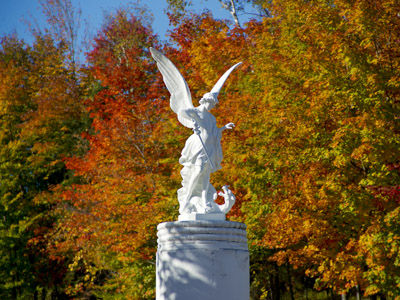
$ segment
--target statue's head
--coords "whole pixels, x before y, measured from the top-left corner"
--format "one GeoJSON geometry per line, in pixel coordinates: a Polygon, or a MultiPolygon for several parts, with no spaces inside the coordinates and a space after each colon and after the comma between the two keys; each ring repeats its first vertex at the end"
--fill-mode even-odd
{"type": "Polygon", "coordinates": [[[218,93],[214,93],[210,92],[211,93],[205,93],[202,98],[199,102],[201,104],[205,103],[206,102],[210,102],[214,104],[214,105],[218,104],[218,97],[217,99],[218,93]]]}

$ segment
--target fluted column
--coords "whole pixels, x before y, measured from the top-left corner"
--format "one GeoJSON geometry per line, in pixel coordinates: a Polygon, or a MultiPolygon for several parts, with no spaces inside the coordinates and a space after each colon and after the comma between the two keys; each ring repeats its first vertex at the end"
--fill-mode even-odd
{"type": "Polygon", "coordinates": [[[157,278],[156,283],[156,300],[163,300],[245,300],[249,300],[249,257],[246,233],[246,225],[242,223],[226,221],[179,221],[158,224],[157,278]]]}

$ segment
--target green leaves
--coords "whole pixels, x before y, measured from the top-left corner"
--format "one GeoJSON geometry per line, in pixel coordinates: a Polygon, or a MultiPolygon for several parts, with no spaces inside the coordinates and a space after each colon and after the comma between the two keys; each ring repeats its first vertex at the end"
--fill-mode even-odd
{"type": "MultiPolygon", "coordinates": [[[[270,214],[263,219],[268,229],[260,243],[280,251],[273,257],[281,264],[287,257],[294,266],[317,270],[322,288],[326,284],[339,291],[347,290],[357,285],[366,290],[370,283],[363,268],[367,262],[363,252],[353,245],[360,243],[367,228],[373,228],[382,221],[381,217],[398,205],[382,199],[372,191],[379,187],[391,189],[398,187],[400,178],[389,166],[397,164],[399,155],[397,122],[393,122],[393,112],[400,108],[385,96],[389,94],[397,99],[399,93],[389,88],[388,78],[392,78],[393,70],[388,66],[399,63],[393,57],[398,51],[392,47],[380,48],[378,40],[387,40],[392,31],[387,27],[378,32],[375,22],[398,24],[397,20],[388,10],[386,1],[379,2],[375,8],[362,1],[349,8],[350,4],[335,0],[335,6],[319,2],[275,1],[271,4],[272,17],[266,24],[275,29],[265,31],[253,38],[259,47],[257,55],[251,56],[261,90],[259,95],[273,110],[264,115],[264,127],[269,127],[268,131],[276,133],[272,138],[268,134],[259,136],[259,145],[272,145],[264,150],[261,146],[256,151],[264,154],[259,161],[260,166],[275,167],[272,181],[277,183],[270,197],[246,205],[245,210],[256,211],[260,202],[270,203],[270,214]],[[391,56],[390,63],[383,58],[377,47],[391,56]],[[282,119],[279,123],[270,122],[278,116],[282,119]],[[308,249],[316,249],[312,254],[308,249]]],[[[387,268],[386,276],[395,276],[395,271],[387,268]]]]}
{"type": "MultiPolygon", "coordinates": [[[[224,166],[211,178],[216,188],[228,183],[237,197],[237,203],[227,217],[247,223],[252,254],[252,296],[260,298],[272,294],[277,298],[282,291],[274,287],[296,284],[308,291],[314,283],[316,288],[333,290],[340,293],[357,289],[366,294],[396,297],[399,293],[399,171],[400,143],[399,6],[395,1],[279,1],[254,3],[268,10],[268,18],[250,21],[244,28],[231,28],[223,21],[214,19],[210,13],[187,16],[182,9],[171,21],[176,27],[171,33],[171,40],[177,46],[160,45],[145,19],[128,10],[120,10],[110,15],[94,40],[92,50],[88,55],[88,68],[80,71],[71,63],[72,45],[55,45],[50,36],[39,36],[30,48],[14,38],[3,38],[0,56],[0,213],[5,217],[0,220],[0,283],[4,288],[3,299],[13,299],[47,289],[55,282],[71,285],[60,288],[71,296],[80,297],[85,293],[106,299],[131,298],[151,299],[154,295],[154,256],[156,248],[155,224],[176,218],[177,208],[176,191],[180,182],[178,159],[179,153],[189,132],[180,126],[168,105],[168,94],[148,50],[150,46],[163,49],[184,74],[192,91],[194,102],[212,87],[219,75],[235,62],[243,61],[243,65],[230,78],[220,96],[220,105],[214,110],[220,125],[233,121],[237,127],[225,135],[223,140],[224,166]],[[52,280],[44,279],[32,270],[52,275],[52,280]]],[[[171,1],[179,9],[183,2],[171,1]]]]}
{"type": "Polygon", "coordinates": [[[85,123],[85,115],[80,100],[82,92],[74,73],[63,65],[66,59],[64,48],[55,46],[49,36],[37,36],[35,44],[31,47],[25,45],[14,37],[3,37],[0,54],[1,81],[0,98],[0,186],[1,242],[5,244],[0,251],[3,258],[1,268],[6,273],[1,276],[0,283],[8,288],[1,289],[1,298],[14,299],[33,296],[41,286],[42,291],[47,288],[51,289],[59,276],[42,281],[41,272],[53,275],[52,271],[62,274],[62,267],[49,259],[45,244],[45,236],[55,218],[48,215],[48,211],[54,201],[45,201],[39,200],[44,192],[65,180],[69,175],[62,160],[63,157],[75,151],[78,140],[75,135],[82,130],[85,123]]]}

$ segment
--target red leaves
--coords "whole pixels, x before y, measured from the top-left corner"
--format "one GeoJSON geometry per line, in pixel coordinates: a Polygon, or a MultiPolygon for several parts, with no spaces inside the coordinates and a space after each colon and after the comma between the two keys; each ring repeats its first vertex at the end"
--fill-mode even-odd
{"type": "MultiPolygon", "coordinates": [[[[89,265],[94,265],[98,272],[105,272],[118,268],[120,274],[144,260],[154,260],[155,229],[157,224],[166,218],[164,213],[168,208],[168,200],[164,200],[169,193],[170,167],[159,163],[163,159],[170,156],[169,149],[164,146],[162,142],[169,133],[165,118],[169,109],[168,101],[161,101],[160,96],[166,92],[160,90],[161,83],[155,63],[151,58],[149,51],[150,46],[157,46],[157,42],[149,29],[143,26],[142,20],[119,10],[114,16],[110,17],[104,27],[95,40],[94,49],[89,54],[88,82],[93,88],[93,96],[84,101],[92,119],[91,129],[81,136],[88,142],[88,151],[82,156],[74,156],[65,159],[66,166],[73,171],[79,183],[63,189],[59,209],[62,219],[53,234],[54,246],[53,250],[60,253],[72,251],[81,255],[74,258],[75,262],[70,267],[78,272],[88,271],[89,265]]],[[[93,282],[89,283],[83,279],[76,287],[77,291],[92,286],[93,282]]],[[[127,279],[115,277],[124,283],[127,279]]],[[[139,294],[147,291],[135,291],[139,294]]]]}
{"type": "MultiPolygon", "coordinates": [[[[248,223],[251,243],[264,251],[260,258],[271,258],[280,264],[290,264],[309,275],[319,278],[320,288],[329,287],[341,292],[357,285],[371,293],[387,288],[393,281],[384,281],[385,276],[396,279],[399,266],[395,264],[399,237],[397,217],[399,203],[399,86],[398,19],[397,10],[385,2],[377,3],[375,8],[368,2],[359,1],[352,4],[338,0],[334,6],[324,2],[277,1],[270,2],[271,17],[260,22],[252,21],[243,29],[229,27],[209,14],[173,20],[176,27],[170,35],[178,47],[162,49],[182,72],[192,90],[194,103],[211,88],[226,68],[239,61],[245,61],[239,70],[230,76],[219,96],[220,103],[215,111],[219,125],[233,121],[237,128],[225,133],[223,142],[224,160],[222,170],[211,179],[217,188],[228,183],[238,199],[229,217],[248,223]]],[[[88,55],[89,66],[79,85],[60,57],[65,49],[56,47],[47,39],[38,40],[33,53],[32,77],[22,68],[10,68],[10,76],[1,77],[0,91],[8,100],[5,112],[19,101],[24,78],[29,78],[29,100],[21,117],[23,124],[14,130],[33,142],[29,148],[36,156],[24,161],[36,166],[35,174],[49,167],[63,167],[58,153],[67,154],[63,161],[75,176],[66,185],[55,190],[53,199],[62,218],[52,237],[54,259],[72,251],[70,269],[83,276],[70,290],[81,291],[95,285],[91,279],[112,270],[120,292],[132,273],[140,274],[154,257],[156,241],[155,227],[158,222],[175,219],[177,212],[176,190],[180,182],[178,156],[189,131],[180,127],[169,107],[167,92],[154,62],[149,54],[149,47],[162,48],[141,19],[122,10],[110,17],[94,41],[94,48],[88,55]],[[79,135],[85,113],[82,102],[91,117],[90,129],[79,135]],[[19,86],[12,93],[5,89],[7,85],[19,86]],[[79,155],[70,155],[79,148],[79,155]]],[[[4,130],[3,136],[12,137],[11,127],[4,130]]],[[[32,244],[39,245],[41,239],[32,239],[32,244]]],[[[135,292],[144,297],[146,291],[135,292]]],[[[41,226],[35,233],[42,235],[41,226]]],[[[14,149],[27,149],[20,145],[14,149]]]]}

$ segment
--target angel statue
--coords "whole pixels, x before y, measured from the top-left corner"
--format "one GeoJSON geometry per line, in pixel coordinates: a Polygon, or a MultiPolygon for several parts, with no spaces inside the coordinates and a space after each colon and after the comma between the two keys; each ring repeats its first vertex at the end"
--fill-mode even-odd
{"type": "Polygon", "coordinates": [[[222,214],[224,219],[226,214],[230,209],[235,201],[235,197],[226,185],[223,187],[223,191],[218,194],[216,190],[210,183],[210,174],[221,169],[221,162],[223,158],[221,146],[221,140],[222,132],[226,129],[233,129],[234,123],[229,123],[218,129],[215,117],[209,112],[218,102],[217,97],[225,81],[233,70],[242,63],[238,63],[232,67],[220,78],[211,91],[203,96],[198,107],[194,107],[192,101],[190,91],[186,81],[178,70],[170,60],[160,52],[150,47],[151,53],[156,62],[159,69],[163,76],[164,82],[171,95],[170,102],[171,109],[176,113],[181,124],[189,128],[193,129],[194,133],[188,138],[182,151],[179,162],[183,167],[181,171],[182,181],[182,186],[178,191],[178,199],[180,206],[179,213],[182,220],[181,216],[186,216],[204,214],[211,215],[222,214]],[[215,201],[218,195],[223,196],[226,202],[222,205],[218,205],[215,201]]]}

